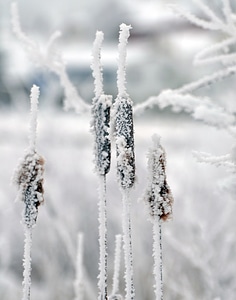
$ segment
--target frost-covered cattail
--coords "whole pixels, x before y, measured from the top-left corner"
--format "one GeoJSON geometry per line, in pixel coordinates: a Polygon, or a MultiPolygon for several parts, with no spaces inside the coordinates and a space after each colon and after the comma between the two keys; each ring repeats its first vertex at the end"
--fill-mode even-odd
{"type": "Polygon", "coordinates": [[[94,135],[94,144],[95,168],[99,177],[99,201],[98,205],[99,217],[98,216],[99,224],[99,249],[100,255],[99,264],[98,287],[99,292],[98,297],[99,300],[107,300],[107,225],[106,191],[106,175],[110,169],[111,152],[110,133],[110,111],[112,103],[112,97],[108,95],[104,95],[103,88],[103,78],[101,62],[101,46],[103,39],[103,32],[98,31],[93,45],[92,62],[91,66],[93,73],[95,89],[95,96],[92,105],[92,117],[91,128],[94,135]]]}
{"type": "Polygon", "coordinates": [[[116,141],[117,161],[117,169],[118,181],[122,189],[126,189],[130,188],[134,185],[135,179],[135,165],[134,142],[133,117],[132,107],[132,103],[129,97],[125,96],[119,96],[117,97],[114,109],[115,113],[115,137],[116,141]]]}
{"type": "Polygon", "coordinates": [[[31,90],[31,96],[30,94],[31,104],[30,127],[29,142],[29,146],[24,157],[21,161],[14,174],[13,181],[18,187],[19,191],[17,198],[23,201],[25,205],[23,213],[23,220],[25,239],[23,265],[24,269],[23,274],[23,295],[22,300],[30,300],[31,280],[31,260],[32,238],[32,230],[36,223],[38,214],[38,207],[44,202],[43,191],[44,193],[43,186],[44,160],[36,151],[36,140],[37,118],[38,107],[39,89],[38,87],[34,85],[31,90]]]}
{"type": "Polygon", "coordinates": [[[36,223],[38,212],[38,207],[44,202],[43,191],[44,193],[43,186],[44,160],[37,152],[36,152],[31,152],[26,154],[26,155],[20,163],[16,171],[13,180],[17,184],[19,188],[19,192],[18,199],[22,200],[25,204],[25,208],[23,216],[23,222],[28,228],[32,228],[36,223]]]}
{"type": "Polygon", "coordinates": [[[129,33],[131,27],[121,23],[120,27],[119,46],[118,44],[119,57],[118,64],[117,79],[118,95],[115,101],[114,109],[115,127],[115,135],[117,155],[117,170],[118,180],[120,184],[121,188],[125,189],[130,188],[134,185],[135,177],[135,166],[134,143],[133,114],[132,101],[127,93],[126,88],[126,49],[128,41],[129,33]]]}
{"type": "Polygon", "coordinates": [[[172,214],[172,207],[173,199],[170,188],[167,183],[166,174],[166,157],[165,152],[163,148],[160,143],[160,137],[154,134],[153,139],[153,145],[150,149],[148,155],[148,169],[149,173],[148,186],[145,192],[144,196],[144,200],[148,208],[151,221],[165,221],[171,218],[172,214]]]}
{"type": "Polygon", "coordinates": [[[114,113],[114,126],[116,147],[117,165],[117,174],[118,182],[120,186],[122,195],[123,207],[122,225],[123,229],[124,250],[125,264],[125,280],[126,286],[125,290],[126,292],[125,299],[130,300],[134,299],[135,293],[133,278],[133,259],[132,248],[131,229],[130,206],[130,193],[135,181],[135,165],[134,142],[133,115],[132,106],[132,102],[126,90],[126,50],[131,27],[121,23],[120,28],[119,42],[118,49],[119,55],[118,64],[117,79],[118,95],[115,101],[113,113],[114,113]]]}
{"type": "Polygon", "coordinates": [[[94,146],[95,162],[95,166],[96,170],[99,175],[105,175],[109,172],[110,168],[111,154],[110,129],[110,110],[112,102],[112,97],[108,95],[101,95],[98,99],[94,100],[92,111],[93,117],[92,125],[92,129],[94,133],[95,141],[94,146]]]}
{"type": "Polygon", "coordinates": [[[31,104],[30,127],[29,142],[29,146],[26,151],[26,155],[20,162],[16,170],[13,177],[13,182],[19,187],[18,199],[22,200],[25,204],[25,208],[23,216],[23,222],[28,228],[32,228],[36,223],[38,212],[38,208],[44,201],[43,192],[44,194],[43,185],[44,159],[36,152],[36,139],[37,119],[39,88],[34,85],[31,90],[31,96],[30,94],[31,104]]]}
{"type": "Polygon", "coordinates": [[[92,60],[91,67],[93,71],[94,82],[95,88],[94,90],[95,94],[92,105],[92,117],[91,128],[95,138],[94,149],[95,160],[95,164],[96,170],[99,175],[105,175],[109,172],[110,168],[111,153],[110,132],[110,111],[112,103],[112,96],[108,95],[104,95],[103,88],[103,81],[101,61],[101,47],[104,35],[101,31],[97,31],[95,40],[93,46],[92,60]]]}
{"type": "Polygon", "coordinates": [[[170,219],[172,215],[172,207],[173,199],[170,188],[167,183],[166,176],[166,161],[165,152],[163,148],[160,143],[160,137],[154,134],[153,139],[153,146],[149,149],[148,158],[148,172],[149,170],[148,186],[144,194],[143,198],[148,209],[149,213],[149,218],[153,225],[153,251],[154,263],[155,289],[156,300],[163,300],[163,281],[162,270],[163,266],[162,257],[162,228],[161,223],[170,219]]]}

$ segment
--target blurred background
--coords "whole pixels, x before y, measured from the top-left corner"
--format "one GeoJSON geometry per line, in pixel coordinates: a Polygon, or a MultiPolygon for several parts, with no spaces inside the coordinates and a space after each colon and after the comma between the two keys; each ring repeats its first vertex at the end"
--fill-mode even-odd
{"type": "MultiPolygon", "coordinates": [[[[72,111],[66,113],[63,109],[64,91],[57,76],[29,59],[22,45],[12,33],[10,11],[11,0],[0,0],[0,300],[18,300],[22,293],[23,228],[20,224],[23,203],[13,202],[17,194],[16,187],[11,185],[12,174],[28,143],[29,95],[33,84],[39,85],[41,91],[38,132],[38,150],[46,159],[45,182],[45,205],[40,209],[38,222],[33,235],[32,299],[57,300],[74,298],[73,282],[75,278],[77,232],[84,232],[84,299],[95,299],[97,295],[98,255],[97,187],[98,183],[93,164],[93,138],[90,132],[90,119],[88,115],[78,115],[72,111]]],[[[185,113],[174,113],[169,109],[161,110],[154,108],[135,118],[135,128],[137,181],[133,194],[132,219],[136,300],[147,300],[154,299],[153,287],[152,230],[142,201],[138,201],[147,183],[146,155],[153,133],[159,133],[167,153],[167,176],[175,200],[173,221],[163,226],[164,284],[165,300],[220,300],[234,300],[236,291],[235,262],[235,203],[233,197],[235,189],[228,190],[228,183],[235,179],[222,168],[197,163],[192,154],[192,149],[222,155],[228,152],[233,143],[232,137],[225,132],[194,121],[185,113]]],[[[105,37],[102,53],[105,92],[116,97],[117,46],[120,23],[131,24],[133,28],[129,40],[127,60],[127,89],[134,103],[141,103],[150,96],[157,95],[164,89],[177,88],[214,70],[217,66],[196,68],[192,64],[193,56],[204,47],[223,38],[218,32],[211,33],[195,27],[173,13],[168,4],[175,3],[201,17],[200,9],[190,1],[138,0],[133,1],[117,0],[42,1],[18,0],[18,6],[22,29],[42,50],[52,33],[59,29],[63,35],[55,43],[65,62],[68,75],[79,93],[88,104],[95,94],[90,66],[92,45],[97,30],[103,30],[105,37]]],[[[121,195],[116,183],[115,160],[115,154],[107,181],[108,215],[109,289],[112,276],[115,235],[121,233],[121,195]]],[[[235,78],[231,77],[213,87],[201,89],[197,94],[209,96],[233,113],[236,109],[234,92],[235,78]]],[[[215,0],[210,3],[217,13],[221,14],[221,0],[215,0]]],[[[124,287],[123,276],[121,272],[121,294],[124,287]]]]}

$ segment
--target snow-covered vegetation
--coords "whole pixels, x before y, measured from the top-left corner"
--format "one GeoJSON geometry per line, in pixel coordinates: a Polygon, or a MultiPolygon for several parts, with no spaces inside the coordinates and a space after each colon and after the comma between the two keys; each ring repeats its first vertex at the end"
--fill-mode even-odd
{"type": "Polygon", "coordinates": [[[29,59],[57,76],[64,91],[64,111],[41,105],[38,112],[39,89],[35,84],[31,91],[31,112],[19,110],[1,113],[0,130],[0,179],[0,224],[0,298],[4,300],[29,299],[59,300],[64,299],[86,300],[95,299],[174,299],[233,300],[236,292],[235,267],[236,238],[234,233],[235,221],[235,123],[234,88],[235,58],[235,13],[229,0],[218,1],[216,6],[209,7],[200,0],[194,0],[198,10],[193,13],[176,6],[170,8],[193,25],[208,30],[208,46],[195,55],[193,73],[200,67],[202,71],[193,76],[193,81],[174,88],[171,82],[154,95],[138,104],[129,90],[128,56],[131,25],[120,24],[117,54],[117,94],[106,95],[105,68],[102,64],[104,35],[102,31],[97,32],[91,51],[91,73],[94,78],[94,95],[91,101],[84,100],[68,74],[66,64],[54,45],[61,34],[56,31],[42,49],[36,42],[37,37],[26,34],[22,27],[16,4],[12,5],[12,23],[13,31],[23,47],[29,59]],[[13,171],[18,164],[13,179],[20,189],[17,197],[20,201],[14,202],[17,192],[10,184],[13,171]],[[210,43],[216,39],[210,32],[218,33],[216,44],[210,43]],[[25,148],[25,157],[17,163],[25,148]],[[167,224],[162,222],[171,219],[167,224]]]}

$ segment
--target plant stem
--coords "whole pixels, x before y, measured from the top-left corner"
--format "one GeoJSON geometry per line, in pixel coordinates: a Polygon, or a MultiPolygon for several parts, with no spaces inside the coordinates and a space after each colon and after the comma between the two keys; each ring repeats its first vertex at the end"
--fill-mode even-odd
{"type": "Polygon", "coordinates": [[[160,222],[161,221],[154,221],[153,224],[153,240],[154,238],[153,247],[154,267],[153,274],[154,272],[155,280],[155,290],[156,300],[163,300],[163,267],[162,248],[162,226],[160,222]]]}
{"type": "Polygon", "coordinates": [[[107,219],[106,198],[106,177],[106,175],[99,176],[99,246],[100,252],[99,273],[99,279],[98,283],[99,293],[98,299],[101,300],[107,299],[107,219]]]}
{"type": "Polygon", "coordinates": [[[25,237],[24,244],[25,242],[24,248],[24,252],[23,265],[24,269],[23,276],[23,295],[22,300],[30,300],[31,280],[31,269],[32,271],[31,263],[31,259],[32,239],[32,228],[30,228],[26,226],[24,226],[24,231],[25,237]]]}
{"type": "Polygon", "coordinates": [[[134,285],[133,280],[133,260],[132,249],[131,230],[130,209],[130,200],[129,189],[124,189],[123,191],[122,189],[123,210],[123,230],[124,246],[125,262],[125,266],[126,270],[125,271],[126,293],[126,300],[130,300],[134,299],[135,293],[134,285]]]}

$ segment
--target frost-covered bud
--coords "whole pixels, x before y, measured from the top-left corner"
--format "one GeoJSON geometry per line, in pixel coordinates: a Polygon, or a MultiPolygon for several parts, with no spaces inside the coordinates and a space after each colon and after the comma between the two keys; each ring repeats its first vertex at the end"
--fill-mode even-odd
{"type": "Polygon", "coordinates": [[[133,117],[132,104],[131,99],[127,96],[118,96],[115,103],[115,136],[116,140],[117,162],[117,170],[118,180],[120,184],[123,189],[131,188],[135,181],[135,165],[134,142],[133,117]]]}
{"type": "Polygon", "coordinates": [[[123,300],[123,299],[122,295],[118,294],[113,294],[115,295],[110,295],[108,298],[108,300],[123,300]]]}
{"type": "Polygon", "coordinates": [[[35,152],[31,152],[33,153],[28,153],[20,163],[15,173],[13,178],[13,182],[18,185],[19,191],[19,199],[25,203],[25,208],[23,218],[23,222],[28,228],[32,228],[36,223],[38,212],[38,207],[44,202],[43,193],[44,193],[43,186],[44,159],[40,155],[35,152]]]}
{"type": "Polygon", "coordinates": [[[151,221],[158,219],[160,221],[165,221],[169,219],[172,215],[172,207],[173,199],[170,188],[167,183],[166,176],[166,161],[165,152],[163,148],[160,143],[160,137],[154,134],[153,139],[153,147],[149,149],[148,158],[149,183],[144,195],[144,200],[148,207],[149,213],[151,217],[151,221]]]}
{"type": "Polygon", "coordinates": [[[98,100],[94,100],[92,110],[93,120],[91,125],[95,138],[94,155],[95,153],[95,163],[96,169],[99,175],[104,175],[108,173],[110,169],[111,154],[110,131],[110,112],[112,101],[112,96],[106,95],[101,95],[98,100]]]}

